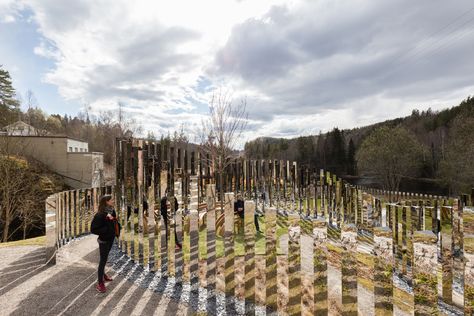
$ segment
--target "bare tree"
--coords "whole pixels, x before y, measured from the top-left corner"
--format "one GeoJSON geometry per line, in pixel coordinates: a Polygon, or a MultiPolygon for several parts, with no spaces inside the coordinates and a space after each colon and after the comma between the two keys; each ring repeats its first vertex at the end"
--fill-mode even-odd
{"type": "Polygon", "coordinates": [[[12,223],[19,215],[25,197],[31,186],[31,179],[25,169],[25,165],[24,160],[18,158],[17,153],[20,146],[16,144],[14,138],[3,136],[0,139],[0,222],[2,230],[2,241],[6,242],[15,231],[11,232],[10,227],[12,223]]]}
{"type": "Polygon", "coordinates": [[[26,159],[25,154],[28,144],[15,137],[0,136],[0,225],[1,241],[5,242],[18,235],[18,231],[22,231],[23,239],[27,237],[32,228],[38,231],[44,231],[44,203],[45,197],[62,188],[53,176],[44,173],[45,169],[40,163],[36,162],[32,157],[26,159]]]}
{"type": "Polygon", "coordinates": [[[237,144],[241,137],[247,125],[248,115],[246,111],[246,100],[242,99],[237,105],[233,103],[231,95],[227,92],[220,90],[212,96],[209,106],[209,117],[205,120],[203,120],[202,125],[198,133],[200,148],[201,159],[206,160],[218,177],[219,181],[219,197],[223,202],[224,192],[223,181],[226,168],[230,165],[230,160],[234,155],[237,144]]]}
{"type": "Polygon", "coordinates": [[[184,129],[184,124],[181,124],[179,130],[175,130],[172,138],[171,141],[174,147],[187,148],[188,143],[189,145],[189,140],[184,129]]]}

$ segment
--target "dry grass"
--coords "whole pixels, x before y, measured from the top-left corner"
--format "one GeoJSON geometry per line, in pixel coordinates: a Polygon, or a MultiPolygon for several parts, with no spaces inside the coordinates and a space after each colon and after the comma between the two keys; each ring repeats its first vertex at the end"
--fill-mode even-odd
{"type": "Polygon", "coordinates": [[[23,240],[15,241],[4,243],[0,243],[0,248],[18,246],[45,246],[46,238],[46,236],[41,236],[39,237],[31,238],[23,240]]]}

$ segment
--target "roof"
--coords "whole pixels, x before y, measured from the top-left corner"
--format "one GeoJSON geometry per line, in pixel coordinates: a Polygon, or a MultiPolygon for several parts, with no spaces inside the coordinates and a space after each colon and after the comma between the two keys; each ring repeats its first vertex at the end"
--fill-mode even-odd
{"type": "Polygon", "coordinates": [[[46,135],[42,136],[36,135],[23,136],[19,135],[7,135],[8,137],[12,137],[29,138],[27,137],[34,138],[58,138],[67,139],[88,143],[88,142],[82,139],[71,137],[70,137],[63,135],[46,135]]]}
{"type": "Polygon", "coordinates": [[[30,128],[34,130],[36,130],[37,129],[32,126],[22,121],[18,121],[16,122],[15,122],[4,127],[3,129],[13,128],[21,126],[30,128]]]}

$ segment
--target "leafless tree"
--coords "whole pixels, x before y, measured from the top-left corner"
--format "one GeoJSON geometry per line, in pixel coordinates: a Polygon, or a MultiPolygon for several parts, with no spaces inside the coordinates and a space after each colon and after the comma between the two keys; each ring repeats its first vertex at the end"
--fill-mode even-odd
{"type": "Polygon", "coordinates": [[[0,222],[2,230],[2,241],[5,242],[22,226],[18,226],[14,232],[10,230],[12,222],[16,219],[20,217],[21,210],[27,207],[26,202],[32,187],[35,182],[28,173],[26,161],[18,156],[20,145],[16,142],[15,138],[0,135],[0,222]]]}
{"type": "Polygon", "coordinates": [[[247,125],[248,117],[246,110],[246,100],[242,99],[238,104],[234,104],[231,95],[227,92],[220,90],[212,96],[209,105],[209,117],[203,121],[200,129],[197,134],[199,138],[201,159],[206,160],[212,171],[217,173],[219,181],[219,196],[222,202],[224,195],[224,191],[223,182],[225,171],[230,163],[230,159],[234,156],[235,149],[247,125]]]}

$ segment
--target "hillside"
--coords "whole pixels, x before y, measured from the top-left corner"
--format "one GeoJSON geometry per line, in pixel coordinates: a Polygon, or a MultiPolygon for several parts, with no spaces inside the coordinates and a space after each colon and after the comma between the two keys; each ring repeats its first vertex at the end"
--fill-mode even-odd
{"type": "Polygon", "coordinates": [[[470,144],[469,139],[474,139],[474,133],[456,133],[456,127],[474,117],[474,98],[468,97],[458,105],[441,111],[434,111],[430,109],[426,111],[413,110],[410,116],[393,119],[359,128],[340,130],[336,128],[327,133],[290,139],[272,138],[258,138],[245,144],[245,154],[249,157],[261,159],[265,158],[286,159],[294,160],[316,169],[323,168],[342,176],[361,176],[357,171],[355,157],[357,151],[364,140],[371,132],[380,127],[394,128],[400,126],[411,132],[419,142],[423,150],[423,162],[419,172],[412,177],[436,180],[441,186],[446,180],[446,174],[440,167],[444,164],[450,164],[446,156],[455,141],[470,144]]]}

